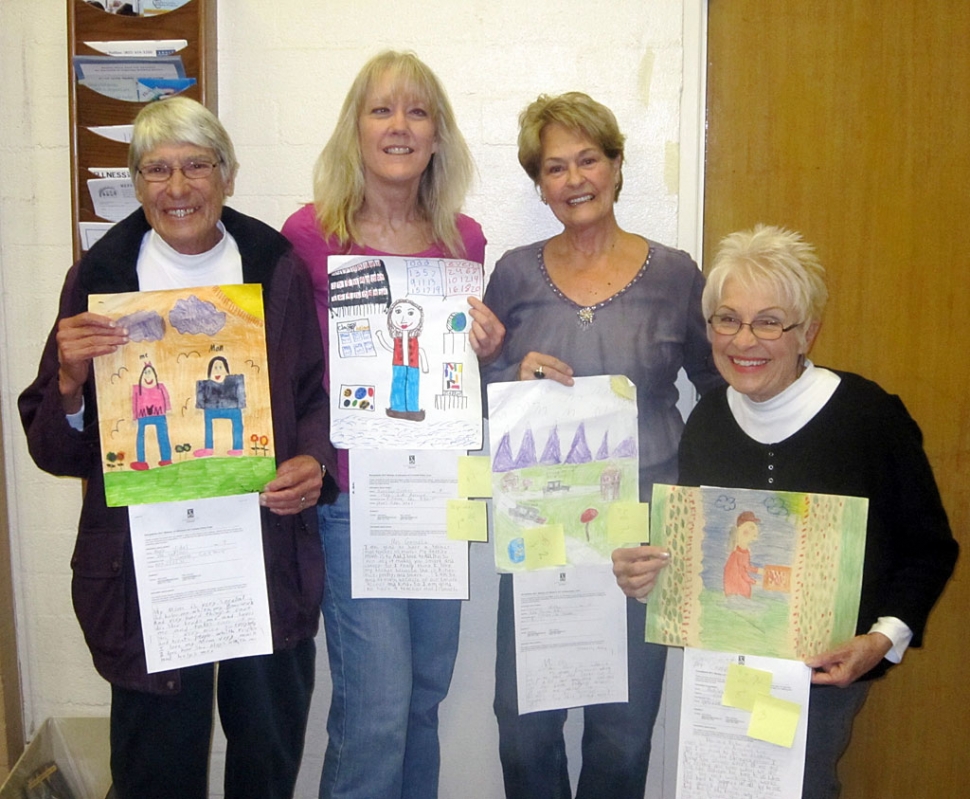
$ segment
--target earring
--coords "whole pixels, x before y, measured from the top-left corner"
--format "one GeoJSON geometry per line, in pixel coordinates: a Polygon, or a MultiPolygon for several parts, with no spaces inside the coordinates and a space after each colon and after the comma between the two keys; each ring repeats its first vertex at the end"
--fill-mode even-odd
{"type": "Polygon", "coordinates": [[[548,205],[548,202],[544,195],[540,191],[540,200],[544,205],[548,205]]]}

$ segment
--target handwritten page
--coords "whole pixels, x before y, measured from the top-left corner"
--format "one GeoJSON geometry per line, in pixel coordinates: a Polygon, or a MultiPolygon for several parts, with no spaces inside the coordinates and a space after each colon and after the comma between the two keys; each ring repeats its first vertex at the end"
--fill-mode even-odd
{"type": "Polygon", "coordinates": [[[447,501],[457,498],[457,459],[462,453],[457,451],[407,450],[354,450],[350,452],[352,597],[468,599],[468,542],[449,540],[447,532],[447,501]]]}
{"type": "Polygon", "coordinates": [[[132,546],[148,673],[152,673],[233,658],[271,653],[272,641],[264,563],[258,493],[226,497],[146,505],[128,506],[132,546]]]}
{"type": "Polygon", "coordinates": [[[685,648],[684,654],[683,690],[676,799],[709,799],[714,796],[753,797],[760,799],[800,799],[804,772],[809,692],[811,671],[803,662],[685,648]],[[792,703],[799,708],[791,748],[748,736],[749,726],[762,724],[770,735],[776,735],[785,722],[772,708],[755,704],[759,714],[721,704],[732,664],[772,673],[770,699],[785,701],[789,721],[792,717],[792,703]]]}
{"type": "Polygon", "coordinates": [[[625,598],[616,583],[610,566],[590,565],[586,566],[516,573],[513,578],[518,708],[521,714],[545,710],[628,701],[628,687],[625,598]]]}

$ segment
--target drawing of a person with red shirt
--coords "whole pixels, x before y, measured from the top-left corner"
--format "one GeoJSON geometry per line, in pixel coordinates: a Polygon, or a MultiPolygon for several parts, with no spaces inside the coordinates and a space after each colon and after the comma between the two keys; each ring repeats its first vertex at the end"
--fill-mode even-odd
{"type": "Polygon", "coordinates": [[[137,460],[130,463],[132,469],[140,471],[149,469],[145,451],[145,431],[148,426],[154,426],[160,453],[159,467],[171,464],[171,449],[166,414],[171,408],[169,395],[164,385],[159,383],[157,373],[151,363],[147,362],[143,368],[137,385],[132,385],[132,415],[138,425],[136,441],[137,460]]]}
{"type": "Polygon", "coordinates": [[[392,340],[392,381],[389,401],[391,406],[386,409],[386,416],[414,421],[422,421],[425,417],[425,411],[420,409],[419,389],[421,372],[428,372],[425,355],[419,344],[418,338],[423,326],[424,316],[422,308],[409,299],[399,299],[390,306],[387,317],[389,334],[392,340]]]}
{"type": "Polygon", "coordinates": [[[736,595],[751,598],[751,587],[758,582],[752,575],[763,575],[763,568],[751,566],[749,546],[758,538],[760,520],[750,511],[744,511],[738,516],[736,524],[730,531],[728,547],[729,553],[725,564],[723,579],[725,596],[736,595]]]}

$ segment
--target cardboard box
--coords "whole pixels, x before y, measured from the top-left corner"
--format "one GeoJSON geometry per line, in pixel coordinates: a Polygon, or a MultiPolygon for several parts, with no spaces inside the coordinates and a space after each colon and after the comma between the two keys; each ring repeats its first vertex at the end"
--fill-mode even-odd
{"type": "Polygon", "coordinates": [[[110,766],[109,718],[48,718],[41,726],[0,789],[0,799],[23,799],[27,779],[44,765],[53,761],[61,772],[76,799],[105,799],[111,787],[110,766]]]}

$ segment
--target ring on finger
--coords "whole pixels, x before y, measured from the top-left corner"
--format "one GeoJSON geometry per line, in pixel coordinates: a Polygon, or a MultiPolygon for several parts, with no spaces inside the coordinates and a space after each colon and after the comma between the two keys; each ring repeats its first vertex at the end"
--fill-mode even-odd
{"type": "Polygon", "coordinates": [[[533,374],[536,379],[544,379],[546,375],[545,375],[543,366],[540,363],[534,370],[533,374]]]}
{"type": "Polygon", "coordinates": [[[306,504],[306,497],[304,494],[300,499],[300,508],[301,510],[305,508],[306,504]]]}

